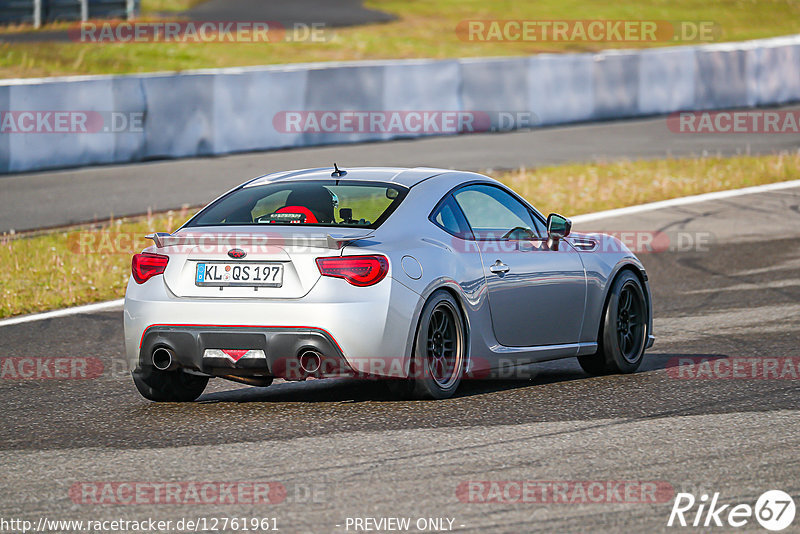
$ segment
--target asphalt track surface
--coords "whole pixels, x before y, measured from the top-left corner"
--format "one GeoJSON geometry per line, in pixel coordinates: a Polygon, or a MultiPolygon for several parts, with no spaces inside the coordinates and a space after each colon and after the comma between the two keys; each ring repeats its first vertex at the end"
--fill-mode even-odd
{"type": "MultiPolygon", "coordinates": [[[[196,404],[154,404],[141,399],[123,369],[122,318],[119,310],[0,327],[0,357],[98,357],[105,371],[94,380],[0,380],[3,416],[0,420],[0,516],[7,518],[174,520],[202,517],[275,517],[282,532],[346,532],[347,517],[448,517],[459,532],[525,532],[529,531],[608,532],[697,531],[665,527],[673,503],[486,503],[462,502],[456,490],[464,481],[659,481],[695,494],[720,492],[720,503],[750,503],[767,489],[782,489],[800,502],[800,381],[796,379],[677,379],[673,362],[676,357],[743,358],[800,357],[800,187],[676,207],[577,225],[577,230],[662,231],[677,243],[678,234],[703,238],[704,247],[642,254],[654,293],[656,343],[635,375],[589,378],[572,359],[532,366],[526,378],[464,383],[455,398],[434,402],[393,400],[380,383],[355,380],[321,380],[253,388],[215,381],[196,404]],[[287,499],[274,505],[228,504],[79,504],[68,493],[77,482],[273,481],[284,485],[287,499]]],[[[742,531],[763,531],[753,520],[742,531]]],[[[799,530],[799,517],[786,532],[799,530]]]]}
{"type": "MultiPolygon", "coordinates": [[[[145,213],[148,209],[165,210],[187,205],[203,205],[223,192],[249,178],[280,170],[325,166],[336,162],[341,166],[427,166],[473,170],[531,167],[568,162],[684,156],[754,154],[800,150],[800,134],[684,134],[670,132],[665,116],[642,119],[571,125],[507,133],[474,134],[359,144],[325,146],[233,155],[211,158],[186,159],[0,176],[0,232],[17,231],[107,219],[110,215],[123,216],[145,213]]],[[[800,106],[788,106],[778,109],[797,110],[800,106]]]]}
{"type": "Polygon", "coordinates": [[[208,0],[181,14],[193,20],[204,21],[276,21],[291,29],[296,24],[323,24],[330,27],[347,26],[388,22],[396,18],[392,15],[376,10],[364,8],[362,0],[208,0]]]}

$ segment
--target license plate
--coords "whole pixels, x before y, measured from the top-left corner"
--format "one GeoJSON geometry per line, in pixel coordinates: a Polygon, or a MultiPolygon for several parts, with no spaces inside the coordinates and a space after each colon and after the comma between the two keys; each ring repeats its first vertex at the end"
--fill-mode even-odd
{"type": "Polygon", "coordinates": [[[196,268],[196,274],[195,285],[200,286],[209,286],[220,287],[224,286],[271,287],[282,287],[284,268],[282,263],[253,263],[199,262],[196,268]]]}

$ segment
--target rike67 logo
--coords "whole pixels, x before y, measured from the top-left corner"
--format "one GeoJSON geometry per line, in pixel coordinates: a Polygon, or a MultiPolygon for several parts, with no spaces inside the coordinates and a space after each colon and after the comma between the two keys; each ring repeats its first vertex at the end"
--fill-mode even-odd
{"type": "Polygon", "coordinates": [[[695,527],[700,527],[704,529],[711,527],[726,527],[740,528],[748,525],[753,518],[765,529],[772,531],[782,531],[791,525],[795,517],[796,508],[794,501],[790,495],[780,490],[770,490],[763,493],[756,501],[754,507],[747,503],[735,504],[719,504],[719,493],[714,493],[709,500],[709,494],[702,494],[698,500],[690,493],[677,493],[668,521],[666,526],[695,527]]]}

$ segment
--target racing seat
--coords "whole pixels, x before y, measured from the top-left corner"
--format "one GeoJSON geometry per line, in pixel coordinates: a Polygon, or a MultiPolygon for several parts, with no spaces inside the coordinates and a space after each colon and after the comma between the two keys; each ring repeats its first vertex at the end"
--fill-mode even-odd
{"type": "Polygon", "coordinates": [[[299,206],[287,205],[277,210],[275,213],[279,214],[286,213],[302,215],[304,217],[301,221],[305,224],[315,223],[319,222],[313,212],[307,208],[303,206],[299,206]]]}
{"type": "Polygon", "coordinates": [[[288,195],[285,206],[275,213],[304,213],[303,209],[310,212],[314,219],[312,222],[306,213],[306,223],[315,222],[326,224],[334,222],[335,212],[333,198],[331,192],[323,186],[315,185],[299,185],[288,195]]]}

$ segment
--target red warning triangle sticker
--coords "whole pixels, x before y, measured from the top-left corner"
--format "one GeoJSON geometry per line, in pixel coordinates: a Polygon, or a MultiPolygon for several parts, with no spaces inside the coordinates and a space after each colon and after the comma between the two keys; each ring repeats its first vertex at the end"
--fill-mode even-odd
{"type": "Polygon", "coordinates": [[[221,351],[231,358],[235,362],[242,358],[248,351],[248,349],[223,349],[221,351]]]}

